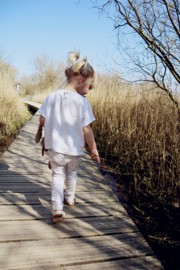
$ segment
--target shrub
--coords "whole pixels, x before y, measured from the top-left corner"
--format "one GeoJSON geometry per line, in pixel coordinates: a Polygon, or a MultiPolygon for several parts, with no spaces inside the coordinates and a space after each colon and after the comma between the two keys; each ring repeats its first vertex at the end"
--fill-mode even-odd
{"type": "Polygon", "coordinates": [[[56,88],[56,90],[58,86],[64,79],[64,63],[59,61],[56,61],[52,58],[47,55],[43,54],[39,56],[34,57],[33,64],[35,71],[35,73],[28,77],[24,75],[21,79],[21,93],[23,93],[27,95],[35,95],[41,93],[42,93],[47,89],[52,88],[56,88]]]}
{"type": "Polygon", "coordinates": [[[17,130],[18,129],[29,119],[30,115],[28,112],[26,105],[23,103],[21,99],[13,85],[13,82],[10,76],[7,74],[4,75],[0,74],[0,140],[4,139],[7,136],[11,134],[16,134],[17,130]]]}

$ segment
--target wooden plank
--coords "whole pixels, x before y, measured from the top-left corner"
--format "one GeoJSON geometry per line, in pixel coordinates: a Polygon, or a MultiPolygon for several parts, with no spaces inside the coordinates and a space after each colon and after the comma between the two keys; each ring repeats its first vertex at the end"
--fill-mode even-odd
{"type": "Polygon", "coordinates": [[[9,175],[8,174],[4,175],[0,175],[0,186],[3,183],[17,183],[15,184],[22,183],[51,183],[51,177],[52,179],[51,173],[44,173],[42,177],[42,175],[35,175],[37,174],[29,175],[21,175],[17,174],[9,175]]]}
{"type": "MultiPolygon", "coordinates": [[[[43,161],[42,166],[44,168],[41,168],[41,164],[39,164],[39,168],[36,164],[36,166],[28,167],[28,165],[24,165],[20,168],[17,166],[11,167],[7,164],[8,165],[4,165],[3,164],[4,168],[0,168],[0,181],[2,182],[4,177],[9,177],[9,179],[14,176],[18,177],[22,175],[24,175],[27,177],[28,177],[32,178],[31,175],[38,175],[40,174],[44,176],[44,175],[48,175],[51,176],[52,174],[52,170],[49,169],[47,163],[48,165],[48,159],[46,164],[43,161]],[[5,168],[6,166],[6,170],[5,168]]],[[[94,173],[96,174],[91,173],[93,174],[82,174],[78,172],[78,176],[82,179],[92,179],[99,182],[103,182],[106,183],[106,180],[101,175],[94,173]]],[[[33,178],[36,177],[37,176],[33,176],[33,178]]],[[[6,179],[7,181],[7,178],[6,179]]]]}
{"type": "Polygon", "coordinates": [[[17,153],[12,153],[9,155],[5,155],[6,153],[5,151],[5,153],[1,158],[1,162],[9,164],[10,163],[16,162],[16,163],[20,162],[18,163],[27,163],[31,164],[31,162],[34,162],[47,164],[47,163],[49,160],[48,156],[47,158],[42,157],[44,158],[42,158],[38,153],[38,156],[27,156],[29,155],[25,156],[24,157],[23,152],[21,155],[15,154],[17,153]]]}
{"type": "MultiPolygon", "coordinates": [[[[47,173],[50,171],[47,165],[47,164],[49,160],[50,159],[46,159],[46,163],[43,165],[42,163],[42,167],[40,166],[30,166],[30,165],[28,162],[29,167],[27,166],[22,165],[24,166],[13,167],[9,167],[9,165],[5,165],[4,168],[0,168],[0,175],[15,174],[25,174],[23,175],[32,174],[36,174],[47,173]]],[[[99,171],[95,170],[94,168],[90,166],[85,167],[79,166],[78,170],[78,174],[83,175],[91,175],[96,177],[99,175],[99,171]]],[[[32,154],[32,155],[35,159],[35,155],[32,154]]],[[[28,156],[30,157],[29,154],[28,156]]]]}
{"type": "Polygon", "coordinates": [[[36,110],[37,110],[41,108],[42,104],[35,102],[24,100],[22,101],[25,103],[30,107],[36,110]]]}
{"type": "MultiPolygon", "coordinates": [[[[9,205],[14,204],[18,205],[25,204],[40,204],[45,201],[51,202],[51,197],[50,193],[47,195],[42,195],[34,193],[33,195],[29,193],[25,194],[19,193],[6,193],[4,194],[0,194],[0,205],[9,205]]],[[[92,193],[86,192],[76,192],[76,203],[90,203],[95,202],[93,203],[104,202],[114,202],[114,201],[118,202],[118,200],[115,194],[111,191],[107,191],[101,190],[103,191],[96,191],[92,193]]]]}
{"type": "MultiPolygon", "coordinates": [[[[24,153],[27,154],[29,154],[31,157],[34,153],[35,157],[36,155],[41,156],[41,147],[40,143],[38,144],[35,143],[34,138],[32,135],[25,134],[28,136],[28,140],[27,141],[23,139],[25,137],[23,134],[22,140],[20,137],[14,141],[8,149],[3,155],[1,159],[2,161],[5,158],[11,157],[16,155],[17,156],[24,153]]],[[[91,160],[89,155],[85,155],[87,156],[86,159],[89,158],[90,162],[90,165],[94,166],[97,170],[98,170],[95,166],[94,162],[92,161],[91,160]]],[[[85,160],[83,156],[82,159],[82,163],[86,161],[85,160]]],[[[45,156],[48,156],[48,152],[45,152],[45,156]]],[[[26,158],[25,156],[24,154],[24,158],[26,158]]]]}
{"type": "MultiPolygon", "coordinates": [[[[39,160],[40,161],[47,162],[45,161],[49,160],[49,156],[47,152],[45,154],[43,158],[41,152],[41,147],[37,148],[32,141],[33,140],[29,140],[29,143],[35,146],[30,150],[28,149],[20,143],[16,146],[20,149],[11,150],[11,148],[8,148],[8,149],[3,155],[1,158],[1,163],[11,163],[15,162],[20,164],[21,163],[25,163],[28,161],[36,161],[38,165],[39,160]]],[[[31,165],[31,163],[28,164],[31,165]]]]}
{"type": "MultiPolygon", "coordinates": [[[[35,156],[43,158],[42,157],[41,153],[41,149],[40,145],[35,145],[34,141],[33,143],[32,141],[31,144],[27,145],[28,144],[23,144],[22,141],[18,143],[13,145],[14,146],[10,146],[7,151],[4,155],[6,157],[12,157],[10,156],[14,154],[16,155],[20,155],[24,154],[29,156],[33,156],[33,155],[35,156]]],[[[49,156],[47,152],[46,151],[45,156],[49,156]]]]}
{"type": "Polygon", "coordinates": [[[48,173],[51,175],[51,171],[49,170],[47,165],[46,164],[46,169],[43,171],[40,167],[39,169],[37,168],[38,169],[31,167],[33,168],[26,169],[16,168],[9,170],[0,170],[0,176],[13,175],[42,175],[48,173]]]}
{"type": "MultiPolygon", "coordinates": [[[[20,164],[21,163],[30,163],[28,164],[35,163],[41,163],[48,164],[46,163],[50,160],[49,159],[47,152],[46,155],[44,157],[40,156],[41,151],[38,151],[38,156],[33,155],[29,156],[24,155],[22,151],[21,154],[17,154],[16,152],[10,152],[8,149],[3,155],[0,160],[0,163],[8,163],[6,164],[16,163],[20,164]]],[[[89,154],[87,157],[90,160],[89,154]]],[[[84,160],[84,157],[80,158],[83,160],[84,160]]],[[[35,142],[31,142],[29,143],[33,143],[35,142]]],[[[100,173],[99,176],[101,176],[100,173]]]]}
{"type": "MultiPolygon", "coordinates": [[[[97,169],[94,163],[94,161],[92,161],[88,155],[87,159],[84,159],[84,156],[81,157],[80,165],[87,167],[86,166],[92,167],[92,166],[96,168],[97,169]]],[[[28,166],[25,162],[19,163],[17,159],[13,160],[15,159],[10,158],[8,163],[9,167],[14,167],[16,166],[21,167],[23,165],[28,166]]],[[[7,162],[3,162],[3,160],[5,156],[5,153],[2,158],[0,160],[0,168],[4,166],[2,165],[7,165],[7,162]]],[[[35,144],[35,146],[33,143],[33,150],[34,148],[37,152],[38,149],[41,150],[41,146],[39,144],[35,144]]],[[[23,142],[22,141],[21,139],[20,142],[17,142],[17,148],[19,148],[19,143],[23,142]]],[[[31,166],[32,165],[37,165],[37,162],[32,162],[31,166]]],[[[46,151],[45,155],[48,157],[48,153],[46,151]]],[[[42,159],[43,162],[44,157],[41,157],[40,163],[42,159]]],[[[24,152],[22,148],[22,150],[22,155],[24,152]]],[[[15,153],[13,151],[12,155],[17,153],[15,153]]],[[[24,159],[28,158],[24,156],[24,159]]],[[[29,142],[27,144],[29,147],[29,142]]],[[[22,146],[26,146],[26,144],[25,144],[22,146]]],[[[32,149],[32,146],[31,147],[32,149]]]]}
{"type": "MultiPolygon", "coordinates": [[[[0,166],[0,171],[14,170],[15,168],[18,169],[25,169],[30,170],[31,168],[35,170],[36,169],[41,169],[41,173],[42,171],[43,173],[44,169],[47,169],[47,164],[43,163],[40,164],[36,162],[32,162],[31,164],[25,163],[2,163],[1,161],[0,166]]],[[[48,171],[50,171],[49,168],[48,171]]]]}
{"type": "MultiPolygon", "coordinates": [[[[87,217],[102,216],[114,216],[127,215],[126,211],[122,205],[116,202],[109,202],[107,203],[91,203],[77,204],[73,207],[68,207],[70,206],[65,205],[64,210],[66,214],[65,218],[87,217]]],[[[51,204],[46,201],[44,201],[42,205],[19,205],[13,206],[15,205],[5,206],[1,205],[0,208],[0,221],[7,220],[5,221],[15,220],[44,219],[51,218],[52,216],[52,209],[51,204]]]]}
{"type": "Polygon", "coordinates": [[[52,219],[39,220],[11,221],[12,222],[6,221],[0,222],[0,242],[14,241],[18,241],[37,240],[46,238],[58,238],[62,239],[64,238],[81,237],[85,237],[105,235],[111,234],[124,233],[137,232],[138,230],[132,220],[129,216],[114,217],[108,216],[110,217],[98,217],[78,219],[64,219],[61,223],[54,225],[52,219]]]}
{"type": "Polygon", "coordinates": [[[107,236],[103,236],[72,239],[64,239],[63,242],[59,242],[59,239],[48,240],[30,241],[28,243],[24,242],[4,243],[0,243],[0,261],[1,269],[17,269],[25,267],[51,266],[53,265],[70,265],[84,263],[91,263],[124,258],[152,255],[152,251],[140,233],[131,233],[127,234],[120,234],[107,236]]]}
{"type": "MultiPolygon", "coordinates": [[[[33,167],[37,167],[37,164],[40,162],[42,164],[42,168],[46,168],[46,165],[49,160],[49,156],[47,152],[43,158],[41,155],[41,147],[39,147],[39,150],[37,145],[34,145],[34,147],[31,146],[30,150],[26,149],[27,148],[23,146],[25,145],[21,145],[18,143],[15,149],[16,150],[11,150],[12,147],[7,150],[0,160],[0,169],[7,169],[7,165],[10,168],[21,168],[25,167],[25,168],[33,166],[33,167]],[[27,163],[31,162],[31,166],[27,163]],[[21,148],[23,149],[21,151],[20,147],[21,148]],[[13,163],[15,163],[14,167],[13,163]]],[[[86,163],[83,162],[83,158],[82,157],[82,162],[80,163],[79,170],[81,174],[85,174],[89,175],[92,171],[93,174],[99,174],[99,177],[103,178],[99,172],[98,168],[95,166],[93,160],[92,162],[90,158],[88,155],[88,160],[90,163],[89,165],[86,161],[86,163]],[[84,170],[84,173],[81,171],[84,170]]]]}
{"type": "Polygon", "coordinates": [[[30,161],[33,161],[38,163],[39,161],[43,161],[45,163],[49,161],[49,157],[47,153],[44,157],[42,157],[41,152],[41,150],[32,152],[24,151],[25,152],[19,151],[13,151],[7,150],[3,156],[1,160],[2,161],[8,163],[8,162],[12,162],[12,160],[16,160],[16,162],[23,163],[28,162],[28,160],[30,165],[30,161]]]}
{"type": "Polygon", "coordinates": [[[49,170],[47,163],[48,164],[47,162],[46,165],[45,163],[42,169],[40,165],[38,166],[40,167],[34,166],[30,167],[30,166],[26,168],[25,166],[21,168],[17,167],[11,168],[8,167],[7,169],[0,168],[0,177],[8,175],[23,175],[40,174],[44,175],[42,174],[47,174],[51,175],[53,171],[49,170]]]}
{"type": "MultiPolygon", "coordinates": [[[[32,162],[31,164],[25,163],[13,162],[15,163],[8,163],[8,164],[4,162],[4,164],[1,160],[0,167],[0,171],[13,170],[16,168],[17,169],[25,169],[30,170],[31,168],[36,169],[43,171],[45,169],[47,169],[47,164],[42,162],[40,166],[39,165],[37,162],[32,162]]],[[[79,167],[81,170],[90,171],[91,171],[99,173],[99,170],[94,166],[96,165],[92,164],[87,165],[89,164],[80,163],[79,167]]],[[[42,161],[44,161],[44,159],[42,156],[42,161]]],[[[40,150],[41,152],[41,149],[40,150]]]]}
{"type": "Polygon", "coordinates": [[[7,193],[3,194],[0,194],[0,205],[25,205],[23,204],[30,205],[41,205],[41,201],[43,200],[44,202],[45,200],[49,202],[51,201],[51,195],[38,195],[38,193],[30,194],[32,193],[21,194],[23,193],[7,193]]]}
{"type": "Polygon", "coordinates": [[[1,157],[0,160],[0,165],[1,163],[5,164],[4,163],[8,166],[10,166],[12,164],[18,164],[23,163],[23,164],[27,163],[30,164],[34,165],[32,164],[37,164],[37,163],[41,165],[39,166],[44,165],[44,167],[47,163],[47,160],[50,160],[48,159],[44,159],[44,157],[41,157],[41,158],[37,160],[32,158],[27,157],[27,156],[25,157],[22,155],[18,157],[17,155],[12,156],[7,158],[5,157],[1,157]]]}
{"type": "Polygon", "coordinates": [[[51,186],[50,187],[50,183],[44,184],[46,183],[38,183],[32,182],[34,183],[28,182],[30,183],[1,183],[0,188],[0,192],[9,191],[15,192],[22,191],[20,192],[25,191],[30,191],[42,189],[46,190],[50,190],[51,186]]]}
{"type": "Polygon", "coordinates": [[[108,269],[117,270],[162,270],[164,269],[161,264],[159,260],[156,257],[152,256],[146,256],[144,257],[128,259],[116,260],[104,262],[91,263],[85,264],[77,264],[74,266],[65,266],[64,268],[64,265],[60,266],[52,266],[44,267],[46,266],[41,267],[37,267],[22,269],[25,270],[52,270],[58,270],[56,269],[68,270],[110,270],[108,269]]]}
{"type": "Polygon", "coordinates": [[[35,134],[34,125],[32,128],[32,133],[22,130],[18,136],[8,148],[9,152],[11,151],[12,152],[14,151],[15,153],[18,149],[18,151],[31,151],[31,150],[36,148],[37,149],[41,149],[41,145],[40,143],[36,144],[35,141],[35,134]],[[28,139],[26,138],[27,136],[28,138],[28,139]],[[30,142],[31,140],[31,144],[30,142]],[[26,148],[23,148],[24,147],[26,148]]]}
{"type": "Polygon", "coordinates": [[[66,266],[64,269],[64,266],[50,267],[50,266],[42,268],[43,267],[34,268],[34,267],[30,269],[31,268],[22,269],[25,270],[46,270],[44,269],[53,270],[61,269],[68,270],[110,270],[108,269],[117,270],[160,270],[164,269],[161,264],[159,260],[156,257],[152,256],[147,256],[143,257],[130,259],[119,260],[103,262],[91,263],[72,266],[66,266]]]}
{"type": "MultiPolygon", "coordinates": [[[[48,158],[42,160],[44,161],[39,165],[40,166],[31,164],[31,157],[29,156],[26,165],[27,163],[27,165],[11,166],[8,164],[4,165],[0,167],[0,176],[3,175],[11,175],[16,174],[25,175],[30,174],[28,175],[34,174],[38,174],[51,173],[47,165],[49,160],[48,158]],[[31,166],[29,165],[30,163],[31,165],[31,166]]],[[[91,175],[92,178],[98,178],[103,180],[104,178],[99,174],[99,170],[94,170],[94,168],[92,167],[79,166],[78,170],[78,174],[80,175],[87,176],[91,175]]],[[[33,155],[33,161],[35,161],[37,165],[38,163],[38,158],[33,155]]]]}
{"type": "MultiPolygon", "coordinates": [[[[34,183],[10,183],[12,184],[6,183],[1,183],[0,188],[0,193],[9,192],[17,193],[18,192],[22,193],[23,192],[34,191],[38,191],[40,190],[47,194],[49,193],[51,189],[51,185],[47,183],[48,184],[42,183],[38,183],[32,182],[34,183]]],[[[109,186],[107,184],[103,183],[98,183],[90,180],[88,181],[87,182],[85,186],[84,183],[77,183],[76,192],[84,191],[101,190],[111,190],[109,186]]]]}
{"type": "MultiPolygon", "coordinates": [[[[84,156],[81,157],[80,165],[85,166],[93,166],[95,167],[94,161],[91,160],[89,156],[86,160],[84,160],[84,156]]],[[[24,165],[28,165],[24,162],[20,163],[16,160],[14,161],[13,159],[9,159],[8,165],[11,167],[24,165]]],[[[0,168],[7,164],[6,161],[4,164],[3,162],[3,158],[1,158],[0,161],[0,168]]],[[[39,144],[35,144],[33,148],[37,150],[38,149],[42,150],[41,149],[41,146],[40,148],[39,144]]],[[[48,152],[45,152],[46,156],[48,156],[48,152]]],[[[31,164],[37,165],[37,163],[35,162],[31,164]]],[[[44,158],[45,157],[40,158],[43,160],[44,158]]],[[[29,147],[29,142],[27,144],[29,147]]],[[[16,144],[19,145],[19,142],[16,144]]],[[[21,144],[21,139],[20,142],[21,144]]],[[[25,156],[24,159],[26,158],[25,156]]],[[[22,152],[23,154],[23,151],[22,152]]]]}
{"type": "MultiPolygon", "coordinates": [[[[9,174],[4,175],[0,175],[0,183],[27,183],[31,182],[40,183],[47,183],[47,182],[51,183],[52,176],[52,172],[50,171],[51,172],[40,174],[44,177],[40,177],[40,176],[35,174],[31,175],[32,174],[24,175],[20,175],[16,174],[8,175],[9,174]]],[[[105,179],[98,176],[97,177],[93,177],[90,175],[77,175],[77,182],[86,184],[89,180],[90,181],[98,183],[103,183],[107,185],[107,183],[105,179]]]]}

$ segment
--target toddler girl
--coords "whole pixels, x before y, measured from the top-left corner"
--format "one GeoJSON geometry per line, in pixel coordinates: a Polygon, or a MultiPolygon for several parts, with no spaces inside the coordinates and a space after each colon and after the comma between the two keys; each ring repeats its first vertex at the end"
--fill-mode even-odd
{"type": "Polygon", "coordinates": [[[61,222],[66,213],[63,211],[64,195],[64,181],[66,177],[65,201],[67,205],[72,206],[75,204],[75,194],[77,178],[77,170],[80,159],[84,152],[84,138],[91,151],[91,158],[93,159],[97,158],[98,162],[100,162],[98,153],[94,139],[93,133],[90,125],[95,119],[93,115],[91,107],[87,99],[83,97],[93,86],[95,77],[95,73],[91,65],[87,62],[87,58],[79,59],[79,53],[75,51],[68,54],[68,65],[65,71],[67,82],[65,87],[54,92],[49,95],[40,109],[40,124],[45,127],[45,148],[49,150],[50,159],[52,171],[52,195],[53,217],[53,223],[61,222]]]}

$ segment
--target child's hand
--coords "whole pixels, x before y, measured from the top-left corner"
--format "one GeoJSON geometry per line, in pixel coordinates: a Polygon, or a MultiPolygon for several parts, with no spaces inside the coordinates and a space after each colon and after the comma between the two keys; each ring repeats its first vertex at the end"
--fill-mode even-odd
{"type": "Polygon", "coordinates": [[[96,148],[92,149],[91,150],[91,154],[90,152],[91,159],[96,159],[96,157],[99,164],[100,162],[100,160],[98,152],[96,148]]]}

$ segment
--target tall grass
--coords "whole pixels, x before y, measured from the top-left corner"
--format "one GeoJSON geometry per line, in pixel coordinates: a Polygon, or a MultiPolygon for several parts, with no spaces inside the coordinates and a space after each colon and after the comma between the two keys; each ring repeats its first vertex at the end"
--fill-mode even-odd
{"type": "Polygon", "coordinates": [[[28,112],[27,108],[22,101],[15,88],[14,89],[14,84],[10,76],[7,74],[4,75],[0,74],[0,141],[2,141],[7,136],[11,134],[16,134],[18,128],[19,128],[29,119],[30,115],[28,112]]]}
{"type": "Polygon", "coordinates": [[[149,90],[154,86],[150,85],[145,86],[139,85],[125,85],[114,77],[99,76],[96,89],[90,92],[87,97],[91,104],[96,120],[92,126],[101,156],[110,161],[117,170],[131,177],[133,185],[135,191],[139,190],[142,186],[149,191],[154,190],[157,196],[179,200],[178,198],[180,171],[180,134],[179,130],[180,124],[177,110],[167,96],[160,90],[149,90]]]}
{"type": "Polygon", "coordinates": [[[36,92],[32,97],[32,101],[40,103],[44,103],[45,100],[48,95],[53,92],[57,90],[58,88],[58,84],[56,84],[51,87],[46,88],[43,92],[36,92]]]}

